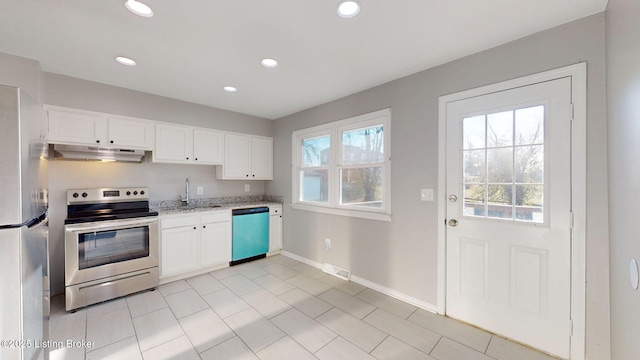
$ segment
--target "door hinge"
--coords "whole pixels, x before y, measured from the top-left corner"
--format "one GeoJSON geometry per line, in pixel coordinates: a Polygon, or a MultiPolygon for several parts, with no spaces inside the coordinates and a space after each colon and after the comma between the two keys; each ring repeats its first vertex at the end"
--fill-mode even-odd
{"type": "Polygon", "coordinates": [[[573,229],[574,227],[574,213],[572,212],[570,212],[570,228],[573,229]]]}
{"type": "Polygon", "coordinates": [[[570,121],[574,120],[574,111],[575,109],[573,104],[571,102],[569,105],[569,113],[570,119],[569,119],[570,121]]]}
{"type": "Polygon", "coordinates": [[[572,319],[569,319],[569,336],[573,336],[573,323],[572,319]]]}

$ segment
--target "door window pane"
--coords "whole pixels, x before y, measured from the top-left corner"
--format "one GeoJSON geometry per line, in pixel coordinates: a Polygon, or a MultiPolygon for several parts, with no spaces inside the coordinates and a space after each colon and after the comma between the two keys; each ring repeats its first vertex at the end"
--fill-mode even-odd
{"type": "Polygon", "coordinates": [[[513,150],[512,146],[507,148],[487,149],[487,156],[488,178],[488,183],[511,183],[513,180],[513,150]]]}
{"type": "Polygon", "coordinates": [[[513,210],[512,201],[512,185],[488,185],[488,192],[487,217],[507,219],[512,219],[512,208],[513,210]]]}
{"type": "Polygon", "coordinates": [[[319,202],[324,203],[328,202],[328,170],[304,170],[300,172],[300,200],[302,201],[319,202]]]}
{"type": "Polygon", "coordinates": [[[542,216],[544,188],[543,185],[516,185],[516,218],[520,220],[536,222],[540,223],[543,222],[543,214],[542,216]]]}
{"type": "Polygon", "coordinates": [[[544,106],[540,105],[534,107],[519,109],[515,111],[515,145],[538,144],[542,144],[544,141],[544,106]]]}
{"type": "Polygon", "coordinates": [[[516,170],[515,174],[517,183],[542,183],[544,178],[544,145],[533,145],[531,146],[520,146],[515,148],[515,164],[516,170]]]}
{"type": "Polygon", "coordinates": [[[485,202],[486,185],[465,185],[464,196],[464,207],[463,211],[464,215],[473,216],[485,216],[485,208],[486,200],[485,202]]]}
{"type": "Polygon", "coordinates": [[[463,119],[463,149],[477,149],[486,147],[486,134],[485,132],[486,128],[485,115],[466,118],[463,119]]]}
{"type": "Polygon", "coordinates": [[[341,205],[353,205],[380,208],[382,207],[383,193],[383,171],[382,167],[367,167],[365,168],[347,168],[341,169],[340,175],[341,181],[341,205]]]}
{"type": "Polygon", "coordinates": [[[485,172],[486,174],[485,150],[473,150],[469,151],[464,151],[464,167],[463,171],[464,183],[483,183],[486,181],[485,172]]]}
{"type": "Polygon", "coordinates": [[[507,111],[487,115],[487,147],[500,147],[513,145],[513,111],[507,111]]]}
{"type": "Polygon", "coordinates": [[[384,138],[383,125],[342,132],[342,165],[365,164],[372,164],[384,162],[384,138]]]}

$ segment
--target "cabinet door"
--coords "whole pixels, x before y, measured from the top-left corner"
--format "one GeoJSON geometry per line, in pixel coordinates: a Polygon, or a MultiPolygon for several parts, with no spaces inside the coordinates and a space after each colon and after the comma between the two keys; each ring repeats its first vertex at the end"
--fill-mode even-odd
{"type": "Polygon", "coordinates": [[[183,126],[178,126],[163,124],[156,124],[155,152],[153,150],[153,162],[186,163],[190,161],[192,157],[193,138],[192,137],[192,128],[183,126]]]}
{"type": "Polygon", "coordinates": [[[52,110],[48,110],[49,123],[48,130],[48,141],[51,143],[89,145],[102,145],[107,146],[106,139],[106,120],[102,117],[98,115],[52,110]]]}
{"type": "Polygon", "coordinates": [[[133,148],[147,150],[152,150],[153,146],[153,123],[149,121],[138,119],[129,119],[113,117],[108,117],[108,129],[109,145],[116,147],[133,148]]]}
{"type": "Polygon", "coordinates": [[[274,251],[281,250],[283,246],[282,235],[282,215],[270,215],[269,232],[269,250],[270,252],[274,251]]]}
{"type": "Polygon", "coordinates": [[[251,156],[252,170],[251,177],[254,179],[269,180],[273,179],[273,140],[270,138],[252,137],[251,142],[251,156]]]}
{"type": "Polygon", "coordinates": [[[193,132],[194,154],[194,161],[199,164],[208,164],[219,165],[224,162],[224,134],[219,132],[202,129],[195,129],[193,132]]]}
{"type": "Polygon", "coordinates": [[[250,138],[248,135],[234,134],[225,134],[225,162],[223,167],[224,171],[224,178],[233,179],[251,179],[250,159],[250,138]]]}
{"type": "Polygon", "coordinates": [[[196,246],[199,232],[196,226],[187,226],[161,230],[161,248],[162,252],[160,266],[161,277],[164,277],[192,270],[197,268],[197,250],[196,246]]]}
{"type": "Polygon", "coordinates": [[[228,263],[231,259],[231,222],[221,222],[217,223],[210,223],[202,225],[201,244],[202,244],[201,263],[202,266],[208,266],[218,264],[228,263]]]}

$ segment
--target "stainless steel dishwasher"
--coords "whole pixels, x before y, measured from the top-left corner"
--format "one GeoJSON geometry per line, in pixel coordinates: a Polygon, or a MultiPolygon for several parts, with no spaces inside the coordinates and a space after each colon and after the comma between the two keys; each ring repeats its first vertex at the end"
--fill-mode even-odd
{"type": "Polygon", "coordinates": [[[234,265],[265,257],[269,247],[269,207],[256,207],[254,208],[245,208],[232,210],[232,260],[229,265],[234,265]]]}

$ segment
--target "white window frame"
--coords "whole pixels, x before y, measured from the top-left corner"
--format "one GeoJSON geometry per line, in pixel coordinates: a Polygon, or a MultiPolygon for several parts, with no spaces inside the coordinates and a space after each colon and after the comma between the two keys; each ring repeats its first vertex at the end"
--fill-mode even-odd
{"type": "Polygon", "coordinates": [[[292,132],[292,207],[296,209],[382,221],[391,221],[391,166],[390,137],[391,109],[387,108],[377,111],[309,128],[299,130],[292,132]],[[345,167],[349,168],[353,166],[341,166],[342,150],[341,136],[343,132],[372,126],[383,125],[383,141],[384,161],[381,165],[383,172],[383,191],[381,208],[370,208],[354,205],[344,205],[340,203],[340,168],[345,167]],[[328,172],[328,199],[326,203],[322,202],[302,201],[300,197],[300,171],[303,170],[301,144],[301,140],[330,135],[330,150],[328,172]]]}

